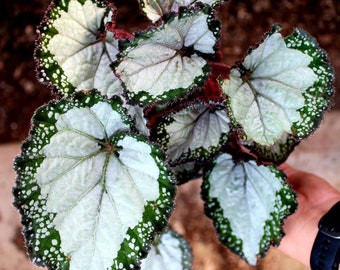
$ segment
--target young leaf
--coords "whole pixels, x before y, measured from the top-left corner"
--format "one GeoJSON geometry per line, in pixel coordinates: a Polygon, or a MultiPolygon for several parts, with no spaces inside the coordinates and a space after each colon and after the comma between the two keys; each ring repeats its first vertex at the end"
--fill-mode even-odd
{"type": "MultiPolygon", "coordinates": [[[[305,106],[306,100],[304,93],[318,81],[318,75],[313,71],[312,66],[313,58],[303,50],[299,50],[291,48],[286,44],[284,39],[278,31],[280,28],[275,28],[256,49],[251,50],[242,63],[239,63],[237,67],[232,68],[229,80],[224,80],[222,86],[223,90],[229,97],[229,107],[236,121],[240,123],[245,132],[246,140],[252,140],[259,144],[266,146],[274,144],[278,140],[286,133],[291,134],[293,123],[301,121],[301,116],[299,110],[305,106]]],[[[305,38],[296,36],[296,41],[304,42],[305,38]]],[[[309,117],[314,117],[312,112],[309,117]]]]}
{"type": "Polygon", "coordinates": [[[185,239],[180,236],[179,234],[172,230],[167,230],[157,237],[156,238],[155,242],[146,258],[142,260],[141,266],[141,270],[191,270],[192,266],[193,258],[190,246],[185,239]]]}
{"type": "Polygon", "coordinates": [[[105,30],[105,23],[110,21],[114,10],[101,0],[67,0],[65,1],[56,1],[52,2],[49,10],[39,28],[39,37],[35,54],[37,62],[40,79],[42,82],[46,82],[64,96],[68,96],[75,91],[97,89],[103,94],[108,96],[119,95],[122,91],[122,87],[120,82],[111,69],[110,65],[116,58],[118,51],[118,40],[114,38],[114,34],[105,30]]]}
{"type": "Polygon", "coordinates": [[[170,171],[164,163],[165,155],[142,137],[131,134],[131,119],[127,117],[119,98],[114,98],[109,100],[102,98],[98,92],[91,91],[88,95],[79,91],[71,101],[65,99],[53,102],[40,108],[34,116],[31,137],[23,144],[22,153],[15,161],[15,168],[18,174],[15,191],[15,205],[20,209],[25,230],[25,237],[30,255],[35,263],[47,266],[52,269],[136,269],[140,259],[144,257],[152,241],[155,234],[163,230],[173,206],[175,187],[170,171]]]}
{"type": "Polygon", "coordinates": [[[209,64],[201,55],[215,53],[215,47],[219,34],[220,26],[214,17],[214,13],[210,8],[205,8],[198,11],[188,10],[184,10],[179,14],[170,18],[169,20],[159,27],[140,34],[136,37],[134,41],[127,45],[115,65],[115,71],[124,83],[128,99],[143,105],[147,105],[155,101],[160,102],[165,102],[186,95],[197,86],[202,86],[209,75],[209,64]]]}
{"type": "Polygon", "coordinates": [[[214,6],[226,0],[203,0],[199,1],[193,0],[139,0],[142,9],[148,18],[153,22],[155,22],[159,20],[162,16],[171,12],[178,12],[180,7],[188,7],[193,6],[199,2],[200,3],[206,4],[212,6],[214,6]]]}
{"type": "Polygon", "coordinates": [[[229,154],[222,154],[214,161],[209,169],[204,174],[204,181],[202,189],[203,198],[206,202],[205,207],[206,214],[211,217],[219,234],[220,241],[251,264],[256,264],[256,256],[263,256],[271,244],[278,244],[283,234],[281,228],[284,218],[295,210],[296,206],[295,195],[284,181],[285,175],[273,167],[257,166],[254,161],[235,163],[229,154]]]}
{"type": "Polygon", "coordinates": [[[152,133],[156,142],[161,145],[166,152],[168,156],[169,163],[173,166],[188,161],[202,161],[212,156],[215,152],[219,150],[223,144],[227,142],[230,130],[229,125],[230,121],[225,107],[211,104],[199,103],[197,104],[190,105],[177,112],[171,113],[165,117],[155,129],[152,133]]]}

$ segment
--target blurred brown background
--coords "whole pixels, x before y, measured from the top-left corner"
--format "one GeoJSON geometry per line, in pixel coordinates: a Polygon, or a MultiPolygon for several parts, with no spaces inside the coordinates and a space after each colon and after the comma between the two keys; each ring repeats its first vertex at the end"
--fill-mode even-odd
{"type": "MultiPolygon", "coordinates": [[[[38,83],[35,76],[35,65],[33,59],[34,42],[36,37],[35,30],[42,18],[49,1],[43,0],[1,0],[0,5],[0,134],[0,142],[18,141],[26,138],[30,123],[30,119],[35,109],[52,98],[49,90],[44,86],[38,83]]],[[[339,31],[340,21],[340,1],[334,0],[284,0],[280,1],[260,0],[237,0],[229,2],[220,9],[219,16],[223,20],[222,43],[225,63],[232,65],[236,60],[240,59],[250,46],[260,40],[262,34],[268,30],[273,23],[279,23],[283,25],[285,35],[291,33],[294,27],[299,27],[303,28],[316,37],[321,46],[328,52],[338,78],[340,74],[340,58],[338,50],[340,46],[340,35],[339,31]]],[[[115,0],[119,12],[118,27],[124,27],[133,31],[147,27],[149,23],[139,11],[137,0],[115,0]]],[[[336,95],[336,108],[340,108],[340,95],[336,95]]],[[[340,80],[336,80],[336,88],[340,90],[340,80]]]]}

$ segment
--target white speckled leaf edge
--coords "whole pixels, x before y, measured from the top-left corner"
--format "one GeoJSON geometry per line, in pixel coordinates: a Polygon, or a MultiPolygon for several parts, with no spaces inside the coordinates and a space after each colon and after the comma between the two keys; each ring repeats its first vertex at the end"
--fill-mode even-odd
{"type": "Polygon", "coordinates": [[[335,77],[334,72],[327,54],[324,50],[320,48],[316,40],[308,33],[301,29],[295,29],[294,33],[285,39],[287,47],[301,51],[308,55],[313,59],[309,66],[317,76],[317,81],[303,93],[305,100],[304,106],[299,110],[300,116],[300,120],[294,123],[293,129],[298,138],[305,138],[317,128],[318,128],[323,116],[324,112],[328,110],[331,104],[334,93],[334,83],[335,77]]]}

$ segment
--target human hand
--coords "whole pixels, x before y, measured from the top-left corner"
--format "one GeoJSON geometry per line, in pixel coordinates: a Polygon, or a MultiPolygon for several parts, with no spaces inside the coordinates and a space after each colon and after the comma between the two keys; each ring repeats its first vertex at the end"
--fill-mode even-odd
{"type": "Polygon", "coordinates": [[[310,267],[309,263],[312,246],[318,231],[318,223],[321,217],[336,203],[340,200],[340,192],[333,187],[325,180],[313,174],[297,170],[286,164],[284,164],[279,167],[286,173],[288,183],[297,194],[298,208],[296,212],[287,218],[283,227],[286,234],[283,238],[278,248],[291,257],[301,262],[308,267],[310,267]]]}

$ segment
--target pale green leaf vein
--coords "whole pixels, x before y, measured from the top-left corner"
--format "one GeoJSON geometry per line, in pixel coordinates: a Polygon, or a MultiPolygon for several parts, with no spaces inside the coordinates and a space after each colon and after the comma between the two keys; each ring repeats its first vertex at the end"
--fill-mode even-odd
{"type": "MultiPolygon", "coordinates": [[[[47,182],[45,183],[47,184],[51,183],[56,184],[57,180],[62,177],[68,173],[73,170],[87,160],[92,158],[94,157],[103,151],[104,150],[100,150],[95,152],[90,155],[82,157],[79,158],[78,161],[71,166],[66,169],[59,174],[58,175],[47,182]]],[[[55,156],[57,157],[49,157],[49,159],[59,158],[59,156],[55,156]]]]}

